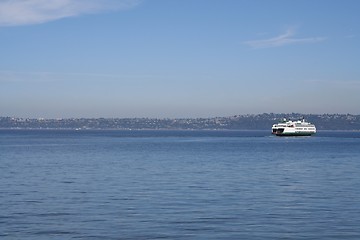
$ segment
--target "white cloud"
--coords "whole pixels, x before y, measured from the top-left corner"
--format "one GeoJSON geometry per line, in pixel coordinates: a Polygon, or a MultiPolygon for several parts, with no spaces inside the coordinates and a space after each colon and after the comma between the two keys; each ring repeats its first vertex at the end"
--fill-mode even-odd
{"type": "Polygon", "coordinates": [[[278,47],[286,45],[294,44],[313,43],[324,41],[325,39],[324,37],[320,37],[300,38],[295,38],[295,33],[292,29],[288,29],[285,33],[273,38],[258,40],[254,40],[243,42],[246,44],[254,48],[263,48],[278,47]]]}
{"type": "Polygon", "coordinates": [[[7,26],[22,25],[37,24],[55,20],[68,17],[76,16],[84,14],[95,13],[108,10],[114,10],[127,9],[135,6],[139,4],[141,0],[0,0],[0,26],[7,26]]]}

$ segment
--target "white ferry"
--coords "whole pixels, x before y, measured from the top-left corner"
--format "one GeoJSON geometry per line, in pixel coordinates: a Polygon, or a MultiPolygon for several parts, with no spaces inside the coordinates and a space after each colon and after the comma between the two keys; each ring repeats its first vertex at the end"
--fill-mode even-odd
{"type": "Polygon", "coordinates": [[[315,125],[305,121],[304,118],[301,120],[294,121],[288,120],[285,117],[283,120],[278,123],[273,125],[272,128],[272,134],[274,134],[278,136],[310,136],[316,133],[316,129],[315,125]]]}

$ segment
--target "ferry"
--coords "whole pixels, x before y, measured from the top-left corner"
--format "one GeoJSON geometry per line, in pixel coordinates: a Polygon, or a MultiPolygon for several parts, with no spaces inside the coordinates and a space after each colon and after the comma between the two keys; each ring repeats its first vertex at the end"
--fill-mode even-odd
{"type": "Polygon", "coordinates": [[[293,121],[285,118],[283,120],[278,123],[273,125],[272,128],[272,134],[279,136],[310,136],[316,133],[316,129],[315,125],[305,121],[304,117],[300,120],[293,121]]]}

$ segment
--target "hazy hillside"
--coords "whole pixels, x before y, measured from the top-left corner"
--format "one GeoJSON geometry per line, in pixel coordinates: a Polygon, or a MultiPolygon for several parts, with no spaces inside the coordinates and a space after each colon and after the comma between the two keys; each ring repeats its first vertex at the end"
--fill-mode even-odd
{"type": "Polygon", "coordinates": [[[228,117],[204,118],[161,119],[141,118],[83,118],[61,119],[28,119],[22,118],[0,117],[0,128],[5,129],[208,129],[251,130],[266,130],[270,129],[272,125],[283,118],[298,119],[305,117],[306,120],[315,124],[318,130],[360,130],[360,115],[342,114],[302,114],[298,113],[286,114],[264,113],[265,114],[243,115],[239,115],[228,117]]]}

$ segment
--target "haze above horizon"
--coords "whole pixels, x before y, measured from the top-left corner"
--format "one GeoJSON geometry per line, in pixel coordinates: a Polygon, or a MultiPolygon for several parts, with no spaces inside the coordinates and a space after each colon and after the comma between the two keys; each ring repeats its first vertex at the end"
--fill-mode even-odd
{"type": "Polygon", "coordinates": [[[230,116],[240,114],[254,114],[266,112],[339,113],[360,114],[359,104],[360,100],[360,41],[360,2],[355,0],[286,1],[188,0],[34,0],[2,0],[0,6],[0,116],[28,117],[33,118],[105,117],[153,117],[157,118],[230,116]]]}

